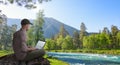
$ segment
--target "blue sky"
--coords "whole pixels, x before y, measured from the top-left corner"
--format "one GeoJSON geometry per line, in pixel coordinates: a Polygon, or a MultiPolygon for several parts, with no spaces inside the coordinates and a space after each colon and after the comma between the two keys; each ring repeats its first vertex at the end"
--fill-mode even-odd
{"type": "Polygon", "coordinates": [[[28,19],[34,18],[36,17],[36,13],[39,9],[40,8],[44,9],[44,13],[46,17],[51,17],[56,19],[62,22],[75,28],[80,29],[80,26],[81,22],[84,22],[87,28],[87,31],[90,32],[98,32],[104,28],[102,27],[108,27],[110,30],[111,25],[116,25],[120,29],[120,0],[52,0],[52,1],[47,3],[43,3],[35,10],[28,10],[22,7],[23,8],[19,7],[18,7],[11,5],[11,9],[9,5],[8,9],[7,6],[2,6],[3,12],[4,13],[9,17],[12,18],[30,18],[28,19]],[[15,9],[13,13],[13,10],[15,8],[17,9],[15,9]]]}

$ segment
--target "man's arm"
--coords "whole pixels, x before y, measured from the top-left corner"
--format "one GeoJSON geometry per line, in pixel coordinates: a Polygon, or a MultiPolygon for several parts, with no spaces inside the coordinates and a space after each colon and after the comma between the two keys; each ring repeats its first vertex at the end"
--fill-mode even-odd
{"type": "Polygon", "coordinates": [[[22,31],[20,35],[21,37],[21,48],[23,52],[27,52],[31,51],[36,50],[36,48],[30,47],[28,47],[26,43],[27,39],[26,38],[26,34],[23,32],[22,31]]]}
{"type": "Polygon", "coordinates": [[[32,51],[37,49],[33,47],[28,47],[28,51],[32,51]]]}

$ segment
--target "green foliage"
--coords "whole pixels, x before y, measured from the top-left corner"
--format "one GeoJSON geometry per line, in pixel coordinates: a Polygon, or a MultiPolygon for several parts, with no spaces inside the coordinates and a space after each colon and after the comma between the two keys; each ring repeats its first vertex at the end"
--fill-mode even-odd
{"type": "Polygon", "coordinates": [[[43,12],[44,11],[39,11],[37,14],[37,19],[35,21],[34,27],[34,31],[35,35],[34,33],[35,37],[35,41],[37,44],[38,40],[46,41],[45,40],[43,34],[44,33],[42,29],[42,27],[44,22],[43,15],[44,17],[43,12]]]}
{"type": "Polygon", "coordinates": [[[32,46],[36,45],[36,44],[39,40],[44,41],[45,41],[45,39],[43,35],[44,31],[43,33],[42,27],[44,22],[43,15],[44,17],[43,12],[44,11],[40,11],[37,13],[37,17],[35,21],[34,20],[34,25],[32,26],[31,27],[29,31],[28,32],[28,45],[32,45],[32,46]]]}
{"type": "Polygon", "coordinates": [[[50,1],[52,0],[1,0],[0,4],[4,4],[5,5],[10,4],[14,4],[15,2],[18,6],[22,6],[28,9],[32,9],[37,8],[36,4],[39,3],[41,3],[50,1]]]}
{"type": "Polygon", "coordinates": [[[12,37],[14,32],[16,31],[17,25],[8,26],[7,24],[7,20],[5,19],[7,19],[5,15],[3,14],[1,15],[0,13],[0,50],[12,50],[12,37]]]}
{"type": "Polygon", "coordinates": [[[78,31],[74,31],[73,36],[73,44],[74,48],[72,49],[76,49],[80,48],[80,44],[79,35],[78,31]]]}
{"type": "Polygon", "coordinates": [[[112,25],[111,30],[112,35],[115,36],[116,36],[119,30],[118,30],[117,26],[112,25]]]}
{"type": "Polygon", "coordinates": [[[11,47],[12,40],[11,42],[12,38],[12,32],[9,28],[8,26],[4,26],[3,31],[1,35],[1,43],[3,44],[2,49],[7,50],[9,49],[7,49],[9,44],[10,44],[11,47]],[[10,33],[5,33],[8,32],[10,33]]]}
{"type": "Polygon", "coordinates": [[[68,63],[61,61],[57,59],[47,59],[49,60],[51,65],[70,65],[68,63]]]}
{"type": "Polygon", "coordinates": [[[67,35],[62,44],[62,49],[64,50],[68,50],[73,49],[73,47],[72,38],[68,35],[67,35]]]}
{"type": "Polygon", "coordinates": [[[79,35],[80,41],[80,48],[84,47],[83,46],[83,40],[84,36],[88,35],[87,34],[86,29],[87,29],[84,23],[82,21],[80,28],[80,37],[79,35]]]}
{"type": "Polygon", "coordinates": [[[103,29],[102,33],[109,34],[110,34],[110,32],[107,27],[103,27],[105,28],[103,29]]]}
{"type": "Polygon", "coordinates": [[[112,25],[111,30],[111,37],[112,41],[111,48],[115,48],[113,49],[118,48],[119,48],[118,44],[117,43],[117,36],[116,38],[118,31],[119,33],[119,28],[118,30],[117,26],[112,25]]]}
{"type": "Polygon", "coordinates": [[[68,35],[70,34],[65,30],[63,23],[60,28],[60,30],[59,35],[60,35],[64,38],[68,35]]]}
{"type": "Polygon", "coordinates": [[[65,29],[63,25],[60,27],[60,31],[59,34],[56,35],[50,39],[46,40],[46,44],[45,49],[50,50],[60,50],[63,49],[61,50],[73,49],[74,45],[73,47],[73,40],[71,36],[70,38],[70,36],[66,30],[65,29]]]}
{"type": "Polygon", "coordinates": [[[116,38],[117,36],[117,43],[116,41],[117,47],[119,50],[120,48],[120,31],[118,32],[116,38]]]}
{"type": "Polygon", "coordinates": [[[34,39],[35,41],[35,36],[33,30],[34,32],[34,27],[32,25],[30,29],[27,33],[28,39],[27,37],[28,41],[27,39],[28,45],[33,46],[35,46],[35,42],[34,39]]]}
{"type": "Polygon", "coordinates": [[[102,34],[95,34],[88,36],[84,37],[83,41],[84,45],[83,43],[84,48],[91,49],[108,49],[110,44],[111,44],[111,41],[109,35],[104,33],[100,33],[102,34]]]}
{"type": "Polygon", "coordinates": [[[64,37],[63,39],[62,35],[60,35],[56,42],[57,44],[58,49],[63,49],[61,47],[64,41],[64,37]]]}
{"type": "Polygon", "coordinates": [[[0,57],[10,54],[14,53],[13,52],[13,51],[1,50],[0,51],[0,57]]]}
{"type": "Polygon", "coordinates": [[[73,37],[71,37],[67,34],[66,34],[67,32],[64,27],[65,26],[61,26],[59,34],[54,36],[53,38],[52,36],[52,40],[49,40],[49,44],[47,45],[50,47],[55,50],[61,50],[65,51],[66,50],[81,49],[120,49],[120,33],[119,29],[115,26],[112,26],[111,29],[111,33],[106,26],[103,30],[102,33],[98,33],[89,35],[87,35],[86,28],[84,23],[81,23],[81,29],[80,34],[76,31],[74,32],[73,37]],[[54,49],[53,46],[49,46],[51,44],[53,44],[54,42],[54,46],[57,47],[55,48],[54,49]]]}
{"type": "Polygon", "coordinates": [[[48,39],[46,40],[46,44],[44,49],[48,50],[52,50],[56,49],[56,44],[54,40],[48,39]]]}
{"type": "Polygon", "coordinates": [[[99,46],[100,46],[99,49],[109,49],[109,45],[111,44],[111,40],[108,34],[103,33],[101,34],[100,35],[99,41],[100,39],[99,46]]]}

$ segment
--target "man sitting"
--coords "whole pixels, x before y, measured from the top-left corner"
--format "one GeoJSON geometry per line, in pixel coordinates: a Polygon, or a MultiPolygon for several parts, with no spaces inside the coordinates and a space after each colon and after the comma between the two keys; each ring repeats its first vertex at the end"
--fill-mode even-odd
{"type": "Polygon", "coordinates": [[[46,52],[42,49],[39,49],[39,50],[33,47],[28,47],[26,43],[27,40],[26,31],[28,31],[30,24],[33,24],[31,23],[30,22],[28,19],[23,19],[21,22],[21,29],[18,31],[14,33],[13,38],[13,47],[14,53],[16,57],[19,61],[28,61],[32,60],[36,58],[43,57],[45,53],[46,52]]]}

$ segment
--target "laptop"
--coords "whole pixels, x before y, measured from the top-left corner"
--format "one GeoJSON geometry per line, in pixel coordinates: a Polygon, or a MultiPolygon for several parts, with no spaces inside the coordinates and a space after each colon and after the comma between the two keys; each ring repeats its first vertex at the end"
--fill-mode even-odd
{"type": "Polygon", "coordinates": [[[38,41],[35,47],[35,48],[39,49],[43,49],[45,45],[45,42],[41,41],[38,41]]]}

